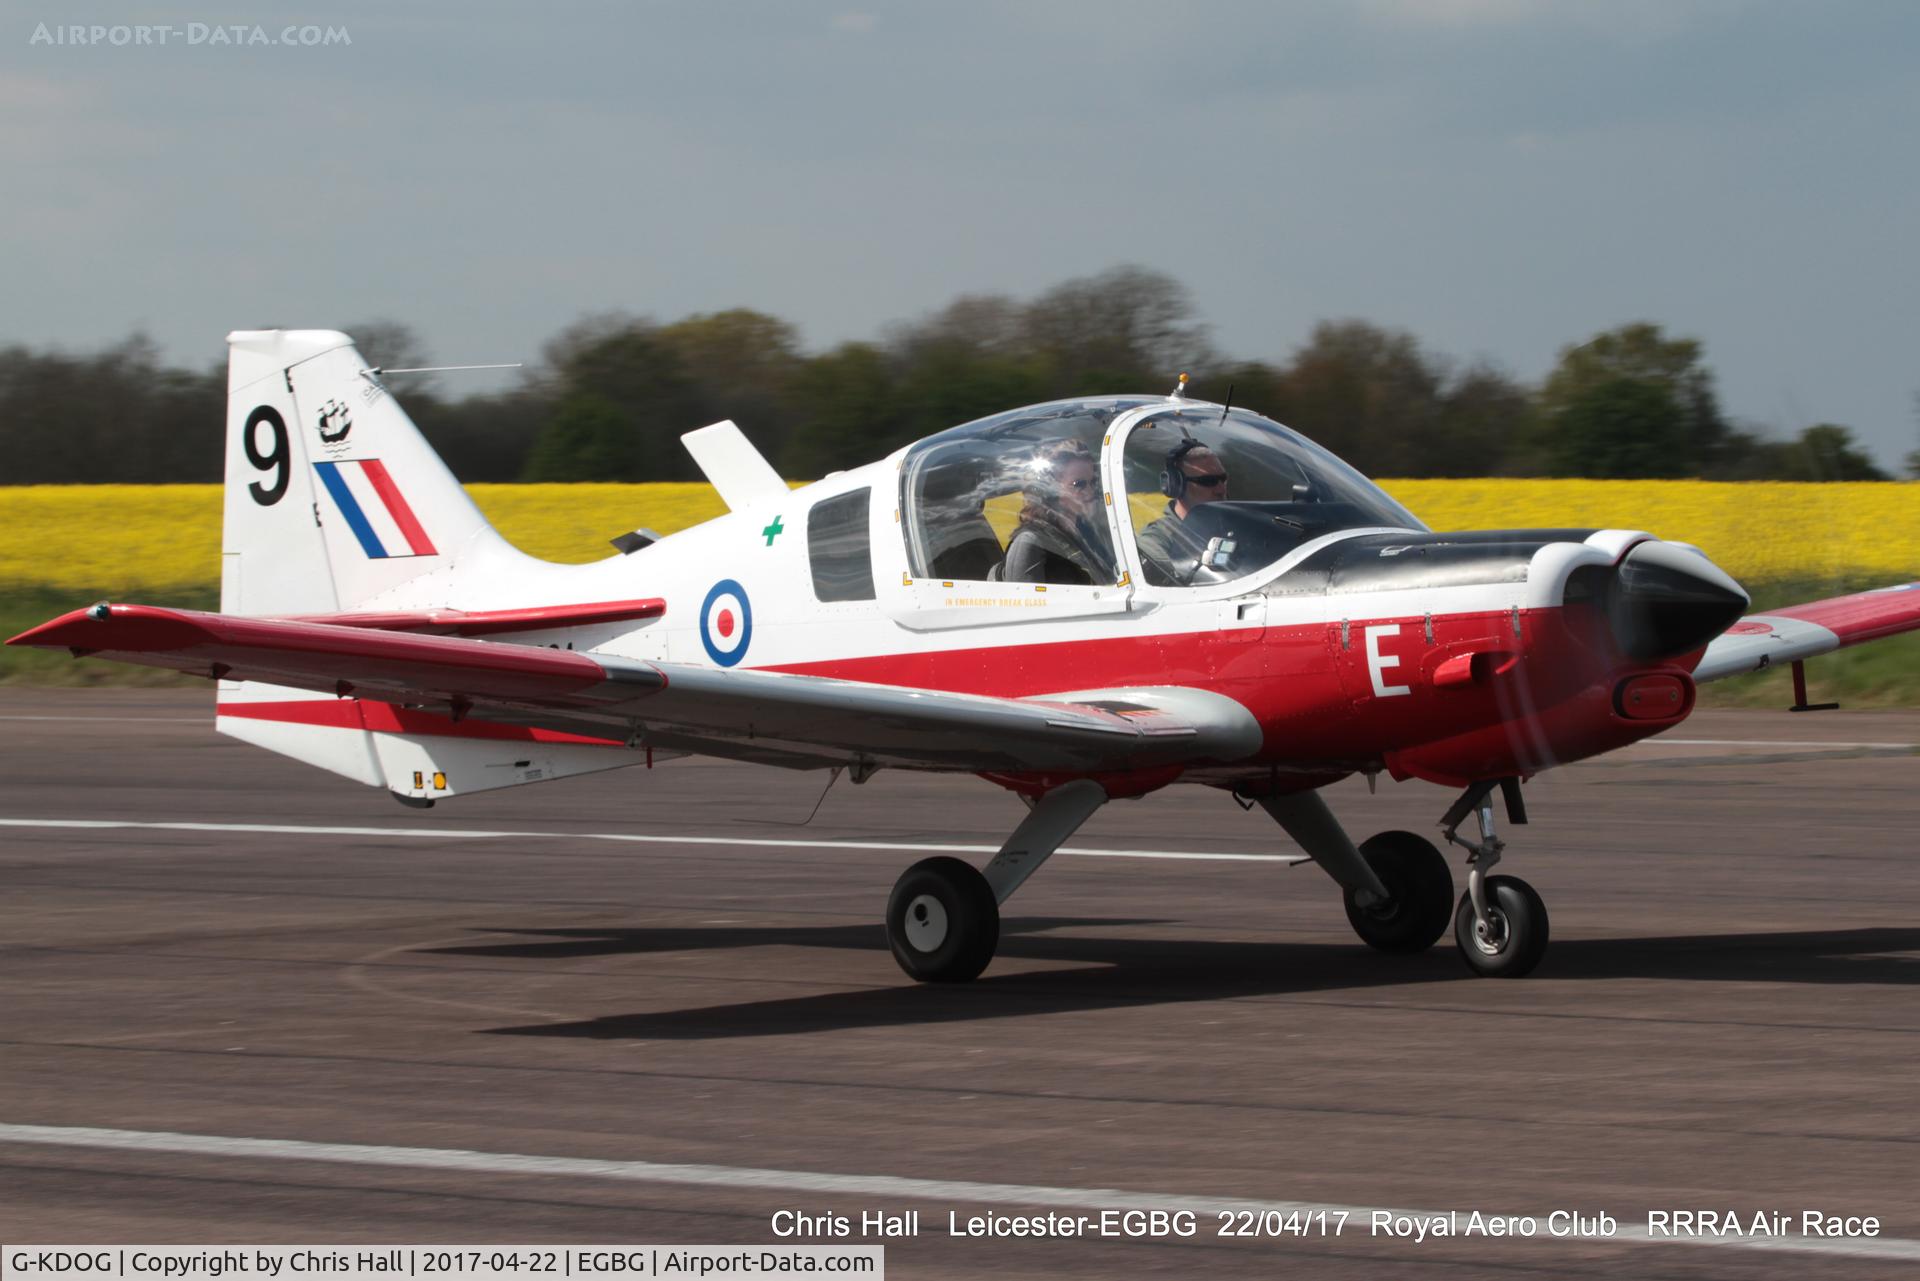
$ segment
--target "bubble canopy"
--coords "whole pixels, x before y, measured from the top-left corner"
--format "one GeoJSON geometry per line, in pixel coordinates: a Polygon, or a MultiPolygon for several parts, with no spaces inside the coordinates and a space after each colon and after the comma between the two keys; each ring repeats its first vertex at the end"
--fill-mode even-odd
{"type": "Polygon", "coordinates": [[[932,436],[909,448],[901,463],[901,513],[910,570],[916,577],[1096,586],[1125,582],[1136,564],[1148,584],[1165,587],[1213,585],[1251,574],[1313,538],[1351,528],[1426,528],[1365,477],[1303,436],[1250,411],[1151,396],[1116,396],[1057,401],[998,414],[932,436]]]}
{"type": "Polygon", "coordinates": [[[1348,529],[1381,528],[1426,532],[1426,526],[1357,470],[1298,433],[1256,413],[1205,405],[1182,405],[1137,418],[1118,442],[1129,516],[1144,578],[1155,586],[1208,585],[1243,577],[1274,563],[1307,541],[1348,529]]]}

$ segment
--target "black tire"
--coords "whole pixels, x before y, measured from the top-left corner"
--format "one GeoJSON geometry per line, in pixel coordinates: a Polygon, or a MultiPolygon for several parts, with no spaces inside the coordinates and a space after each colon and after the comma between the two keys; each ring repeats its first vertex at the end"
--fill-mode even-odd
{"type": "Polygon", "coordinates": [[[921,982],[966,982],[978,977],[993,957],[999,934],[999,914],[994,894],[982,874],[970,865],[956,858],[941,856],[921,860],[902,873],[889,898],[885,923],[889,944],[896,961],[907,975],[921,982]]]}
{"type": "Polygon", "coordinates": [[[1392,830],[1372,837],[1357,847],[1365,860],[1390,893],[1389,901],[1361,907],[1351,889],[1343,893],[1348,918],[1357,935],[1372,948],[1392,954],[1412,954],[1426,950],[1444,934],[1453,915],[1454,893],[1448,861],[1435,845],[1414,833],[1392,830]]]}
{"type": "Polygon", "coordinates": [[[1533,971],[1543,958],[1549,942],[1549,919],[1543,900],[1527,882],[1516,877],[1490,876],[1486,884],[1489,908],[1498,932],[1493,939],[1482,938],[1470,896],[1463,893],[1455,914],[1454,932],[1462,957],[1473,971],[1485,977],[1520,978],[1533,971]]]}

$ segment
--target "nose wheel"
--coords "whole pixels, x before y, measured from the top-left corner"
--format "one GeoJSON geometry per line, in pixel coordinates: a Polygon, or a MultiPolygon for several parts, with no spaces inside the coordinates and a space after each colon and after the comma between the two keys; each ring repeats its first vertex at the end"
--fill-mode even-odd
{"type": "MultiPolygon", "coordinates": [[[[1455,940],[1467,967],[1483,977],[1521,978],[1536,968],[1547,951],[1550,930],[1547,909],[1539,894],[1523,879],[1490,873],[1501,858],[1506,845],[1496,833],[1490,793],[1495,783],[1481,783],[1469,788],[1441,820],[1447,839],[1469,852],[1468,886],[1453,913],[1455,940]],[[1456,829],[1470,811],[1476,816],[1480,839],[1476,844],[1459,836],[1456,829]]],[[[1507,780],[1509,815],[1524,823],[1524,807],[1519,802],[1517,781],[1507,780]]]]}
{"type": "Polygon", "coordinates": [[[1528,883],[1516,877],[1490,876],[1484,881],[1485,917],[1477,910],[1471,893],[1462,895],[1454,915],[1454,933],[1460,952],[1470,969],[1485,977],[1519,978],[1533,971],[1545,954],[1549,939],[1549,920],[1544,901],[1528,883]]]}

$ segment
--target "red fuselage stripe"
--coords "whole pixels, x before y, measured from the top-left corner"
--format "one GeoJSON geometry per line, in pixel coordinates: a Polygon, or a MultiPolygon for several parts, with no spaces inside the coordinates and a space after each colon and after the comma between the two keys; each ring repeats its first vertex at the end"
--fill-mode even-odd
{"type": "Polygon", "coordinates": [[[1214,686],[1218,681],[1258,677],[1264,670],[1260,644],[1289,646],[1303,643],[1324,653],[1324,642],[1316,643],[1326,625],[1117,637],[887,654],[770,665],[759,670],[867,683],[1016,698],[1088,688],[1178,685],[1214,686]]]}

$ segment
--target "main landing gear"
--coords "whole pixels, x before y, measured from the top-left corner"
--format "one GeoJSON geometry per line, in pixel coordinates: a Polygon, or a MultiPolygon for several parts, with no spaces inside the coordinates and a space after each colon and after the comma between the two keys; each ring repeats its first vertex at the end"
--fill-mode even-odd
{"type": "Polygon", "coordinates": [[[978,976],[992,959],[999,937],[999,906],[1109,798],[1099,783],[1082,778],[1045,792],[982,872],[961,860],[945,856],[924,859],[905,870],[889,897],[885,921],[889,945],[897,962],[910,977],[925,982],[966,982],[978,976]]]}
{"type": "Polygon", "coordinates": [[[1463,959],[1478,975],[1518,978],[1536,968],[1547,948],[1549,925],[1545,905],[1532,887],[1517,877],[1487,875],[1505,848],[1495,831],[1490,795],[1496,785],[1503,789],[1513,822],[1526,822],[1516,780],[1494,780],[1469,787],[1441,821],[1445,837],[1469,852],[1468,890],[1456,902],[1449,867],[1439,848],[1421,836],[1400,830],[1381,833],[1355,846],[1316,791],[1263,798],[1260,803],[1307,854],[1341,886],[1347,915],[1357,935],[1370,946],[1387,953],[1410,954],[1426,950],[1452,926],[1463,959]],[[1477,817],[1481,840],[1472,843],[1456,835],[1458,826],[1471,813],[1477,817]]]}
{"type": "MultiPolygon", "coordinates": [[[[1517,877],[1489,875],[1505,848],[1495,830],[1491,792],[1502,788],[1512,822],[1527,821],[1516,780],[1485,781],[1468,788],[1441,819],[1446,839],[1469,851],[1468,889],[1457,901],[1447,860],[1435,844],[1409,831],[1385,831],[1355,846],[1317,791],[1265,797],[1259,801],[1290,837],[1340,885],[1349,922],[1362,941],[1382,952],[1411,955],[1428,949],[1452,926],[1462,957],[1477,975],[1515,978],[1531,972],[1544,956],[1550,932],[1547,911],[1537,892],[1517,877]],[[1456,832],[1469,814],[1476,816],[1480,840],[1471,843],[1456,832]]],[[[1044,793],[983,871],[946,855],[922,860],[902,873],[888,900],[885,923],[890,950],[905,973],[922,982],[966,982],[978,976],[992,959],[1000,936],[999,908],[1109,797],[1101,784],[1081,778],[1044,793]]]]}
{"type": "Polygon", "coordinates": [[[1408,954],[1426,950],[1445,933],[1454,911],[1453,887],[1446,859],[1432,843],[1412,833],[1397,830],[1376,835],[1356,848],[1317,791],[1265,797],[1259,802],[1297,844],[1341,886],[1348,918],[1359,937],[1371,946],[1387,953],[1408,954]]]}

